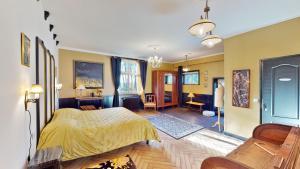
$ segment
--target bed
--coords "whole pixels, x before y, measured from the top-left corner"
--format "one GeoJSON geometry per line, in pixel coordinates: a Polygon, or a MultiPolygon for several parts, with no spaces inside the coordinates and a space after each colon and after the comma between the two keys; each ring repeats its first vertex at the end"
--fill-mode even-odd
{"type": "Polygon", "coordinates": [[[47,124],[41,133],[37,149],[42,149],[57,146],[61,146],[63,150],[63,155],[62,160],[65,161],[98,154],[106,152],[135,143],[147,140],[159,140],[159,137],[155,127],[146,119],[136,114],[125,108],[120,107],[116,108],[88,111],[83,111],[75,109],[60,109],[55,111],[51,122],[47,124]]]}

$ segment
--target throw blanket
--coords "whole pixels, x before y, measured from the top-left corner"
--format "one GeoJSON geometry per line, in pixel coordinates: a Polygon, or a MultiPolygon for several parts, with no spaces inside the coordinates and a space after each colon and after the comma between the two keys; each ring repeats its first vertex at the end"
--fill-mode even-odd
{"type": "Polygon", "coordinates": [[[159,140],[159,137],[155,127],[147,120],[125,108],[120,107],[118,108],[114,108],[89,111],[83,111],[75,109],[61,109],[56,111],[52,120],[43,130],[41,134],[38,146],[38,149],[42,149],[57,146],[61,146],[63,150],[63,155],[62,160],[64,161],[98,154],[106,152],[141,141],[148,140],[159,140]]]}

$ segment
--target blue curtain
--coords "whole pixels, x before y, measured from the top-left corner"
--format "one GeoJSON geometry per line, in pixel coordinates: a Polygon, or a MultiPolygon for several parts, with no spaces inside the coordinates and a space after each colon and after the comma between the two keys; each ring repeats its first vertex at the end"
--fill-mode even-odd
{"type": "Polygon", "coordinates": [[[121,58],[119,57],[111,57],[111,61],[112,75],[113,81],[115,88],[113,102],[113,107],[119,107],[119,96],[118,89],[120,85],[121,66],[121,58]]]}
{"type": "Polygon", "coordinates": [[[181,108],[183,105],[183,68],[184,67],[180,66],[178,68],[178,103],[181,108]]]}
{"type": "Polygon", "coordinates": [[[144,91],[145,89],[146,82],[147,68],[147,61],[141,60],[139,61],[140,67],[140,72],[142,84],[144,91]]]}

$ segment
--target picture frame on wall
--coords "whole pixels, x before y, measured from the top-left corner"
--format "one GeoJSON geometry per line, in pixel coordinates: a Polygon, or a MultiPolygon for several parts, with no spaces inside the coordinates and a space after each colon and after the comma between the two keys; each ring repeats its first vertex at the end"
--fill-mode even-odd
{"type": "Polygon", "coordinates": [[[233,80],[232,99],[232,105],[236,107],[249,108],[250,104],[250,69],[244,69],[242,70],[233,70],[233,80]]]}
{"type": "Polygon", "coordinates": [[[102,63],[94,62],[82,61],[74,60],[73,63],[73,70],[74,68],[73,75],[73,86],[75,90],[78,86],[84,85],[83,86],[87,89],[103,89],[104,87],[104,64],[102,63]]]}
{"type": "Polygon", "coordinates": [[[21,36],[21,64],[25,66],[30,67],[30,40],[22,31],[21,36]]]}

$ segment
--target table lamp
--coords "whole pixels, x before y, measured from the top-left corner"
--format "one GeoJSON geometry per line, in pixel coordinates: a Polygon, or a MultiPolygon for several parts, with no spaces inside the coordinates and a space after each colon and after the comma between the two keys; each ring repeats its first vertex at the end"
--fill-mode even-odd
{"type": "Polygon", "coordinates": [[[221,128],[220,115],[220,110],[224,105],[224,88],[220,83],[217,89],[216,87],[215,93],[214,104],[214,106],[218,108],[218,118],[217,122],[212,126],[214,127],[218,125],[219,129],[220,133],[221,132],[221,128]]]}
{"type": "Polygon", "coordinates": [[[195,97],[195,95],[194,94],[190,92],[188,95],[188,97],[190,97],[191,98],[190,102],[192,102],[192,98],[195,97]]]}
{"type": "Polygon", "coordinates": [[[62,84],[60,83],[56,85],[56,89],[58,90],[61,90],[62,88],[62,84]]]}
{"type": "Polygon", "coordinates": [[[82,90],[85,90],[86,89],[84,85],[80,85],[75,89],[80,91],[80,97],[82,97],[82,90]]]}
{"type": "Polygon", "coordinates": [[[62,84],[60,83],[56,84],[57,95],[59,99],[60,96],[60,92],[62,88],[62,84]]]}

